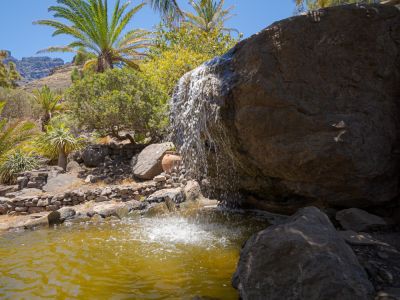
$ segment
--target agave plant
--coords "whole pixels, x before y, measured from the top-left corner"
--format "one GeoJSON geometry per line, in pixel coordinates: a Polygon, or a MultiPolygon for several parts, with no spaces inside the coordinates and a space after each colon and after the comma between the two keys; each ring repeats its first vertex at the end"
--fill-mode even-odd
{"type": "Polygon", "coordinates": [[[224,27],[225,22],[234,16],[230,12],[235,8],[232,6],[224,10],[224,0],[214,1],[216,0],[196,0],[198,1],[191,0],[190,4],[193,8],[195,12],[194,14],[189,12],[184,13],[186,19],[185,23],[190,25],[201,29],[206,32],[209,32],[215,30],[227,31],[229,32],[234,31],[238,33],[237,29],[227,28],[224,27]]]}
{"type": "Polygon", "coordinates": [[[147,56],[143,51],[151,45],[151,37],[149,32],[145,30],[137,29],[129,31],[124,34],[126,27],[133,17],[146,3],[142,3],[128,10],[130,2],[122,4],[120,0],[116,1],[114,8],[110,14],[107,0],[57,0],[58,5],[49,7],[49,11],[54,13],[54,17],[62,19],[67,23],[54,20],[40,20],[33,23],[36,24],[45,25],[55,28],[53,36],[63,34],[72,36],[75,40],[67,46],[59,47],[52,47],[38,52],[74,52],[79,53],[79,49],[85,49],[86,52],[95,54],[96,58],[90,60],[85,64],[85,68],[95,65],[98,72],[102,72],[112,67],[116,64],[123,64],[134,68],[138,68],[138,62],[147,56]]]}
{"type": "Polygon", "coordinates": [[[60,103],[61,99],[62,99],[62,95],[56,94],[46,85],[40,89],[37,89],[33,91],[34,98],[41,108],[43,114],[41,118],[41,123],[42,131],[44,132],[46,131],[46,127],[49,123],[55,112],[60,111],[62,107],[60,103]]]}
{"type": "Polygon", "coordinates": [[[58,166],[62,167],[65,171],[67,164],[67,158],[70,153],[81,148],[83,145],[83,140],[75,136],[64,124],[60,124],[60,125],[56,127],[52,126],[47,126],[47,131],[37,139],[36,143],[41,151],[48,154],[53,157],[58,155],[58,166]]]}
{"type": "Polygon", "coordinates": [[[9,152],[8,154],[3,156],[0,161],[0,180],[2,183],[11,184],[15,183],[17,177],[19,173],[26,171],[30,171],[35,169],[39,167],[39,162],[37,158],[31,153],[22,152],[22,151],[18,149],[15,151],[9,152]]]}

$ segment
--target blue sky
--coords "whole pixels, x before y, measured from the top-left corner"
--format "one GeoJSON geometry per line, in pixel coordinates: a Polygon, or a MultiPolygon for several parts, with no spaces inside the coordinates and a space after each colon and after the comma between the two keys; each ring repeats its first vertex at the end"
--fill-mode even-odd
{"type": "MultiPolygon", "coordinates": [[[[17,58],[35,55],[38,50],[43,49],[49,46],[64,45],[69,41],[66,36],[51,37],[52,29],[47,27],[36,25],[32,25],[32,22],[39,19],[52,18],[51,14],[47,10],[48,6],[56,4],[56,0],[1,0],[0,21],[1,36],[0,41],[0,49],[6,49],[12,51],[12,55],[17,58]]],[[[295,9],[293,0],[226,0],[226,6],[235,5],[235,15],[228,23],[227,27],[237,28],[246,37],[251,35],[266,27],[275,21],[292,16],[295,9]]],[[[158,24],[160,20],[159,15],[146,6],[134,18],[129,26],[132,28],[143,28],[152,29],[154,25],[158,24]]],[[[48,56],[57,57],[61,57],[67,61],[71,59],[72,55],[63,53],[53,53],[48,56]]],[[[184,10],[189,10],[188,0],[177,0],[184,10]]],[[[139,4],[140,0],[132,0],[133,4],[139,4]]],[[[109,0],[111,3],[115,0],[109,0]]]]}

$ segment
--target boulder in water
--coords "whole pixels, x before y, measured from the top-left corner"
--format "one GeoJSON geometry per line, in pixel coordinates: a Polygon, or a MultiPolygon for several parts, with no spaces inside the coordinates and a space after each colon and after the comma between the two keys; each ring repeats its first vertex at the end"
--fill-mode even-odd
{"type": "Polygon", "coordinates": [[[233,279],[233,285],[238,289],[243,300],[252,299],[267,299],[271,300],[292,299],[323,300],[338,299],[342,300],[363,299],[371,299],[374,291],[373,287],[365,271],[359,263],[353,251],[338,234],[326,215],[314,207],[307,207],[290,217],[286,223],[270,227],[256,234],[249,239],[242,250],[238,267],[233,279]]]}
{"type": "Polygon", "coordinates": [[[400,67],[398,60],[400,49],[400,11],[393,6],[373,5],[347,5],[319,10],[311,14],[296,16],[273,24],[268,28],[240,43],[227,54],[204,64],[181,79],[171,104],[174,142],[184,159],[185,165],[200,181],[205,173],[213,179],[209,181],[226,189],[232,189],[252,198],[251,204],[262,209],[274,209],[289,212],[311,204],[344,207],[367,207],[383,205],[399,196],[400,132],[399,86],[400,78],[400,67]]]}

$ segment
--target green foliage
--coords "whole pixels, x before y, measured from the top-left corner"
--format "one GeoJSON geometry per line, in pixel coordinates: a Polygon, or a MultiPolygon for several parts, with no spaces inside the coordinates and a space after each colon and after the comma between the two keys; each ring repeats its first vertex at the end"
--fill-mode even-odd
{"type": "Polygon", "coordinates": [[[9,153],[5,155],[1,158],[0,165],[0,182],[7,184],[14,184],[19,173],[33,170],[39,167],[39,162],[37,158],[30,153],[24,152],[18,149],[18,150],[9,153]]]}
{"type": "Polygon", "coordinates": [[[176,0],[147,0],[153,8],[154,9],[160,12],[165,20],[170,23],[174,21],[178,21],[183,17],[183,13],[179,7],[176,0]]]}
{"type": "Polygon", "coordinates": [[[72,63],[77,66],[81,66],[85,65],[86,62],[95,58],[96,58],[96,55],[92,53],[85,50],[86,49],[82,47],[77,50],[77,53],[74,57],[72,63]]]}
{"type": "Polygon", "coordinates": [[[20,89],[0,88],[0,99],[4,101],[5,103],[3,110],[1,113],[1,117],[11,120],[20,119],[38,119],[40,116],[40,108],[35,101],[32,94],[20,89]]]}
{"type": "Polygon", "coordinates": [[[295,0],[296,4],[301,10],[305,8],[310,9],[315,9],[346,4],[359,3],[375,3],[378,1],[374,0],[295,0]]]}
{"type": "Polygon", "coordinates": [[[61,110],[62,106],[61,106],[60,102],[62,98],[62,95],[56,94],[46,85],[41,88],[41,90],[37,89],[33,92],[35,101],[39,105],[42,114],[41,119],[42,127],[42,131],[46,131],[46,127],[51,119],[54,113],[61,110]]]}
{"type": "Polygon", "coordinates": [[[14,88],[18,86],[16,82],[22,78],[16,69],[16,67],[15,63],[11,62],[10,61],[7,65],[3,63],[3,59],[7,58],[8,54],[6,51],[0,51],[0,87],[10,88],[14,88]]]}
{"type": "Polygon", "coordinates": [[[83,146],[83,140],[75,136],[65,124],[58,124],[58,126],[54,126],[49,125],[46,132],[37,138],[36,143],[41,152],[47,154],[49,158],[54,158],[58,156],[61,151],[67,154],[79,149],[83,146]]]}
{"type": "MultiPolygon", "coordinates": [[[[35,135],[35,124],[29,122],[15,121],[12,122],[5,118],[1,118],[0,123],[0,180],[5,183],[12,183],[15,178],[15,175],[30,168],[35,166],[32,157],[19,151],[22,146],[35,135]]],[[[0,102],[0,115],[3,110],[5,105],[4,102],[0,102]]]]}
{"type": "Polygon", "coordinates": [[[175,86],[180,78],[187,72],[197,67],[206,61],[225,53],[235,45],[239,39],[235,39],[230,34],[225,34],[220,30],[214,30],[207,32],[199,28],[186,25],[176,28],[169,28],[164,25],[160,25],[157,34],[156,45],[152,49],[151,54],[151,58],[141,65],[141,69],[148,78],[162,89],[166,94],[171,95],[175,86]]]}
{"type": "Polygon", "coordinates": [[[111,68],[116,64],[123,64],[134,68],[138,67],[138,61],[144,58],[145,54],[141,50],[146,49],[149,45],[151,40],[148,31],[136,29],[124,33],[128,24],[133,17],[145,4],[143,3],[129,9],[130,2],[126,2],[122,5],[120,0],[117,0],[113,10],[109,12],[107,0],[57,0],[58,5],[49,7],[49,11],[54,13],[54,17],[62,19],[65,23],[54,20],[41,20],[34,23],[53,27],[55,30],[53,35],[59,35],[64,34],[72,37],[75,41],[64,47],[52,47],[42,51],[47,52],[79,52],[83,48],[88,53],[93,54],[95,58],[85,62],[88,67],[95,65],[98,72],[104,72],[106,69],[111,68]]]}
{"type": "MultiPolygon", "coordinates": [[[[36,132],[35,129],[36,129],[35,124],[27,121],[10,121],[5,118],[0,118],[0,161],[2,156],[7,154],[11,150],[15,149],[34,136],[36,132]]],[[[5,104],[4,102],[0,102],[0,115],[4,108],[5,104]]]]}
{"type": "Polygon", "coordinates": [[[189,3],[192,7],[196,13],[185,12],[184,14],[186,18],[185,24],[199,28],[206,32],[216,31],[225,31],[229,32],[232,31],[239,32],[235,29],[225,28],[225,22],[234,16],[231,13],[234,7],[232,6],[224,10],[224,0],[217,0],[219,1],[211,0],[191,0],[189,3]]]}
{"type": "Polygon", "coordinates": [[[166,126],[166,119],[165,112],[167,96],[159,90],[156,86],[146,79],[142,73],[133,70],[125,69],[113,69],[101,74],[94,74],[74,83],[71,88],[67,91],[66,96],[70,110],[77,119],[80,125],[86,129],[99,131],[102,136],[111,135],[119,139],[127,138],[135,142],[140,142],[147,136],[154,138],[157,136],[157,132],[166,126]],[[121,136],[124,131],[127,135],[121,136]]]}

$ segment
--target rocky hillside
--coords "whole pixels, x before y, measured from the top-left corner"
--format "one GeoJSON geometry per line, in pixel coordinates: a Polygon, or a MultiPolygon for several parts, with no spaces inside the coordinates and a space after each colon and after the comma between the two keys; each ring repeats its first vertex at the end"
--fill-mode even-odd
{"type": "Polygon", "coordinates": [[[50,75],[36,80],[31,81],[25,84],[22,88],[27,91],[32,91],[36,89],[39,89],[45,85],[49,86],[53,90],[58,91],[62,91],[69,87],[72,83],[71,78],[71,74],[75,66],[70,64],[66,64],[53,70],[50,75]]]}
{"type": "Polygon", "coordinates": [[[26,57],[21,60],[17,60],[16,58],[12,57],[11,52],[9,52],[9,57],[4,61],[7,62],[13,61],[16,65],[17,69],[23,78],[23,81],[30,81],[40,79],[44,77],[49,76],[54,68],[59,67],[64,65],[64,61],[60,58],[40,57],[26,57]]]}

